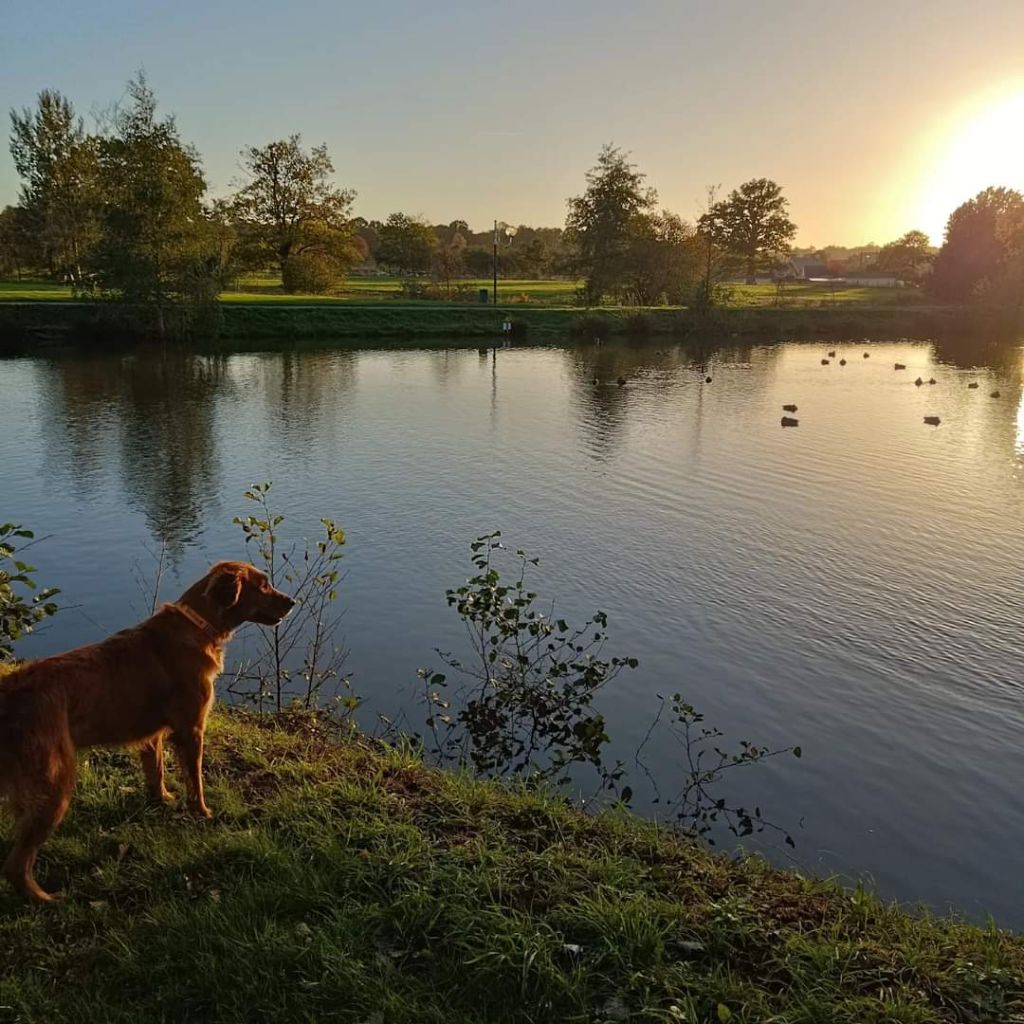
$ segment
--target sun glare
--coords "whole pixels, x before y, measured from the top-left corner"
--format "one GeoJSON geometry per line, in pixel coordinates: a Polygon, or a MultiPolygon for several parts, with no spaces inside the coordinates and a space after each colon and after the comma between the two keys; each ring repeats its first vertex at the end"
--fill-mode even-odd
{"type": "Polygon", "coordinates": [[[927,183],[918,213],[919,223],[935,245],[941,244],[947,218],[956,207],[988,186],[1007,186],[1024,190],[1024,82],[1020,82],[997,99],[973,106],[940,140],[923,173],[927,183]]]}

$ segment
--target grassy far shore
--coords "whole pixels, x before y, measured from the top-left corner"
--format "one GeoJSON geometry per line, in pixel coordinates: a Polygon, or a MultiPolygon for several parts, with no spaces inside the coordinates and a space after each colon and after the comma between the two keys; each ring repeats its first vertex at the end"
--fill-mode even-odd
{"type": "MultiPolygon", "coordinates": [[[[302,340],[363,343],[377,339],[435,339],[449,344],[493,342],[502,336],[501,321],[512,320],[515,342],[563,341],[567,337],[590,339],[615,335],[705,336],[802,337],[837,340],[872,337],[932,337],[943,332],[978,329],[980,313],[958,307],[930,305],[917,290],[849,288],[826,296],[817,285],[794,286],[783,305],[775,305],[775,290],[769,285],[736,286],[730,304],[703,314],[681,307],[583,307],[558,303],[570,301],[571,282],[507,282],[499,293],[502,303],[497,307],[477,303],[403,299],[394,280],[351,279],[364,290],[337,297],[286,296],[279,292],[224,293],[218,310],[216,334],[223,343],[246,346],[258,342],[285,343],[302,340]],[[518,293],[529,301],[513,301],[518,293]]],[[[41,344],[98,346],[139,341],[138,323],[150,319],[123,305],[72,301],[69,290],[38,283],[0,283],[0,350],[9,353],[27,352],[41,344]]],[[[996,310],[994,317],[982,311],[982,326],[1003,330],[996,310]]]]}
{"type": "Polygon", "coordinates": [[[1024,939],[950,920],[912,916],[865,894],[771,869],[756,859],[731,861],[624,813],[582,814],[553,799],[426,768],[412,755],[357,740],[337,743],[304,718],[260,720],[240,712],[217,711],[212,719],[208,751],[209,795],[215,821],[193,822],[178,811],[145,807],[137,769],[129,753],[91,753],[82,760],[78,793],[67,821],[42,852],[40,878],[68,894],[63,904],[39,911],[0,889],[0,1021],[105,1024],[152,1021],[344,1021],[386,1023],[667,1021],[820,1024],[1024,1021],[1024,939]]]}
{"type": "MultiPolygon", "coordinates": [[[[322,305],[378,303],[395,303],[434,306],[447,304],[432,300],[411,300],[403,297],[400,280],[393,277],[351,277],[337,295],[321,296],[284,294],[279,277],[272,274],[252,274],[241,277],[234,287],[220,294],[224,303],[322,305]]],[[[781,302],[792,309],[838,305],[884,307],[928,304],[917,289],[903,288],[831,287],[818,283],[804,282],[787,285],[781,302]]],[[[547,280],[503,280],[499,282],[499,300],[504,305],[576,306],[576,291],[581,282],[562,279],[547,280]]],[[[0,281],[0,302],[69,301],[73,299],[71,289],[63,285],[41,280],[0,281]]],[[[729,285],[728,305],[736,308],[775,307],[779,301],[775,287],[769,284],[747,285],[729,285]]],[[[479,289],[491,290],[492,282],[486,279],[463,279],[457,282],[463,296],[455,305],[476,304],[479,289]]]]}

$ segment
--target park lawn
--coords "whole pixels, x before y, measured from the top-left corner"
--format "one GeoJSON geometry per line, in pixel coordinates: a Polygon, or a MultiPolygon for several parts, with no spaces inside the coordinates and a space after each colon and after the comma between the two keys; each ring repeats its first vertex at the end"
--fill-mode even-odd
{"type": "Polygon", "coordinates": [[[543,1022],[732,1022],[736,1024],[932,1024],[1024,1021],[1024,940],[1007,932],[904,912],[864,892],[771,869],[758,859],[728,859],[622,811],[586,816],[555,797],[429,769],[409,752],[357,738],[337,739],[307,714],[268,719],[222,708],[212,716],[208,747],[208,798],[217,815],[211,822],[193,820],[179,810],[146,806],[136,761],[127,751],[82,756],[78,791],[67,820],[44,848],[38,868],[42,883],[65,891],[64,903],[36,910],[0,886],[0,1021],[16,1024],[109,1024],[273,1021],[285,1024],[326,1020],[388,1024],[539,1024],[543,1022]]]}
{"type": "Polygon", "coordinates": [[[64,285],[52,282],[36,280],[30,281],[6,281],[0,280],[0,301],[20,301],[24,302],[37,301],[71,300],[72,296],[71,289],[64,285]]]}
{"type": "MultiPolygon", "coordinates": [[[[735,308],[760,308],[780,306],[791,309],[839,306],[856,307],[908,307],[925,305],[929,301],[919,290],[910,288],[837,287],[834,292],[829,285],[810,283],[788,284],[780,300],[773,284],[746,285],[739,283],[727,285],[727,306],[735,308]]],[[[388,303],[412,305],[445,305],[444,300],[410,300],[402,296],[400,279],[390,277],[350,277],[339,295],[322,296],[285,294],[281,289],[280,278],[272,272],[242,275],[234,287],[220,294],[225,303],[319,305],[388,303]]],[[[540,280],[511,279],[498,282],[500,305],[575,306],[579,282],[566,280],[540,280]]],[[[0,300],[25,302],[67,300],[74,298],[69,287],[45,281],[0,281],[0,300]]],[[[493,283],[486,279],[463,279],[458,282],[460,297],[451,299],[454,305],[477,305],[479,289],[490,291],[493,283]]]]}
{"type": "Polygon", "coordinates": [[[885,306],[907,306],[923,304],[929,301],[918,288],[891,288],[852,286],[837,286],[834,291],[829,284],[812,282],[794,282],[785,284],[781,295],[774,284],[768,283],[749,285],[741,283],[732,283],[724,286],[729,296],[728,305],[744,308],[781,305],[785,307],[810,307],[838,305],[885,306]]]}

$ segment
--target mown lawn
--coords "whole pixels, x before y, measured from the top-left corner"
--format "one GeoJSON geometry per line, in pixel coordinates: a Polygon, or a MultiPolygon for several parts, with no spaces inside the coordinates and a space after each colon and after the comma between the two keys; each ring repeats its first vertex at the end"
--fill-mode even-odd
{"type": "MultiPolygon", "coordinates": [[[[856,287],[831,289],[827,284],[788,284],[780,300],[774,284],[728,285],[726,305],[738,308],[761,308],[781,305],[785,308],[824,308],[833,306],[902,307],[926,304],[928,300],[919,290],[856,287]]],[[[255,273],[241,276],[234,287],[222,293],[222,302],[247,304],[280,303],[308,305],[335,305],[339,303],[409,303],[437,306],[445,303],[437,300],[409,300],[402,295],[400,279],[390,277],[351,277],[339,294],[328,296],[292,295],[283,293],[279,277],[271,273],[255,273]]],[[[567,280],[511,280],[499,280],[499,298],[501,305],[530,305],[575,306],[578,282],[567,280]]],[[[22,282],[0,281],[0,301],[37,301],[68,300],[72,298],[70,289],[61,285],[40,281],[22,282]]],[[[476,305],[478,290],[492,288],[488,279],[465,279],[457,282],[462,295],[453,299],[459,305],[476,305]]]]}
{"type": "Polygon", "coordinates": [[[24,906],[8,889],[0,889],[0,1021],[93,1024],[152,1022],[346,1021],[397,1024],[508,1022],[736,1022],[740,1024],[869,1024],[1024,1020],[1024,941],[999,931],[909,915],[864,894],[769,869],[757,860],[733,861],[699,848],[626,814],[582,815],[556,800],[427,769],[411,754],[357,740],[338,744],[305,719],[277,722],[219,710],[212,719],[207,759],[213,822],[193,821],[177,810],[146,807],[136,767],[128,754],[91,754],[82,760],[78,795],[67,820],[40,856],[40,880],[66,890],[64,903],[41,909],[24,906]]]}

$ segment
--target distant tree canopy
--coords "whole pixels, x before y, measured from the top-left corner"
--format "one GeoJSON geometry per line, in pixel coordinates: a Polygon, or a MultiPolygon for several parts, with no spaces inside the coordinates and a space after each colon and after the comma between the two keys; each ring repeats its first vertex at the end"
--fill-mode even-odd
{"type": "Polygon", "coordinates": [[[755,283],[758,269],[770,269],[779,257],[788,253],[797,228],[787,215],[788,201],[783,195],[781,187],[771,179],[761,178],[748,181],[732,192],[726,199],[716,203],[700,219],[700,228],[742,263],[748,283],[755,283]]]}
{"type": "Polygon", "coordinates": [[[1016,290],[1017,303],[1024,283],[1021,278],[1024,246],[1024,195],[1010,188],[989,187],[957,208],[948,219],[943,245],[935,258],[930,286],[936,295],[944,299],[960,302],[993,291],[1016,290]]]}
{"type": "Polygon", "coordinates": [[[242,153],[243,166],[250,180],[235,195],[234,208],[241,226],[249,262],[257,266],[273,263],[279,271],[286,291],[327,291],[363,255],[354,243],[355,232],[350,215],[355,192],[335,186],[328,180],[335,170],[324,145],[304,151],[299,134],[262,145],[247,147],[242,153]]]}
{"type": "Polygon", "coordinates": [[[377,262],[400,274],[426,273],[430,268],[432,255],[438,243],[434,228],[420,218],[403,213],[393,213],[379,229],[379,246],[376,254],[377,262]]]}
{"type": "Polygon", "coordinates": [[[573,250],[575,268],[584,278],[584,300],[591,305],[607,296],[630,305],[649,306],[666,301],[679,305],[686,300],[698,270],[698,242],[696,230],[672,212],[657,209],[657,192],[644,184],[645,177],[621,150],[607,144],[600,153],[597,164],[586,174],[587,187],[582,196],[570,199],[564,239],[573,250]]]}
{"type": "Polygon", "coordinates": [[[98,195],[98,139],[87,134],[70,101],[57,91],[45,90],[39,94],[36,108],[10,112],[11,126],[10,148],[15,167],[22,181],[20,204],[24,229],[35,234],[43,258],[53,274],[67,277],[77,284],[82,282],[84,257],[96,236],[98,195]]]}
{"type": "Polygon", "coordinates": [[[932,258],[930,241],[927,235],[920,231],[913,230],[879,249],[872,265],[878,270],[889,272],[903,281],[918,282],[931,266],[932,258]]]}
{"type": "Polygon", "coordinates": [[[141,75],[128,84],[129,103],[114,112],[112,130],[97,141],[100,204],[98,238],[88,258],[98,288],[135,304],[153,308],[157,332],[166,333],[166,312],[174,306],[194,310],[214,301],[219,288],[217,257],[208,215],[202,204],[206,186],[196,152],[181,142],[173,116],[158,120],[154,95],[141,75]]]}

